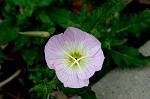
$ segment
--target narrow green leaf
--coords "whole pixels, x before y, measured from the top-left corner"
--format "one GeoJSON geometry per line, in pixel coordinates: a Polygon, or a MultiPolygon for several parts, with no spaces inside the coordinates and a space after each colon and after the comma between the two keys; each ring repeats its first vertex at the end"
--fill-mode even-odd
{"type": "Polygon", "coordinates": [[[109,54],[113,59],[119,68],[120,67],[128,66],[135,67],[133,66],[140,67],[141,67],[149,63],[150,63],[150,58],[146,58],[139,53],[138,50],[133,48],[121,46],[122,47],[117,47],[115,51],[115,48],[114,50],[112,49],[108,49],[108,52],[109,54]]]}
{"type": "Polygon", "coordinates": [[[146,11],[142,11],[144,12],[140,12],[139,14],[132,14],[127,16],[127,15],[120,19],[121,20],[117,22],[117,24],[112,27],[112,32],[110,34],[116,35],[117,34],[121,34],[122,36],[126,36],[130,34],[134,34],[136,37],[140,37],[142,32],[140,31],[144,31],[147,27],[148,28],[150,24],[150,12],[146,11]]]}
{"type": "Polygon", "coordinates": [[[117,2],[113,2],[104,4],[103,6],[99,8],[94,12],[92,16],[93,20],[95,20],[96,23],[92,22],[94,23],[93,28],[93,29],[98,27],[100,23],[102,25],[106,24],[106,20],[111,17],[113,16],[111,15],[113,15],[117,12],[119,12],[127,5],[122,2],[117,1],[119,2],[117,2]]]}

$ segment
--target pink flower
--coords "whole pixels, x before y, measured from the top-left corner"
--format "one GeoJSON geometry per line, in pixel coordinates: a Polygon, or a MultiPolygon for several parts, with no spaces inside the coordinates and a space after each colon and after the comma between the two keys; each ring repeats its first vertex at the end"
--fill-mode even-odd
{"type": "Polygon", "coordinates": [[[45,47],[45,58],[48,65],[50,69],[54,69],[59,80],[63,83],[65,87],[76,88],[81,88],[85,86],[88,86],[89,82],[89,78],[93,76],[95,72],[101,70],[104,59],[104,55],[102,50],[101,47],[101,43],[93,36],[79,29],[72,27],[68,27],[65,32],[54,36],[50,38],[45,47]]]}

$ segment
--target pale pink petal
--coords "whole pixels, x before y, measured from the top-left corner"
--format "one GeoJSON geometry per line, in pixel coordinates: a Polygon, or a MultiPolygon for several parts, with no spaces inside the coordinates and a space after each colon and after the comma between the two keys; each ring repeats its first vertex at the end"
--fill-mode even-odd
{"type": "Polygon", "coordinates": [[[48,54],[50,55],[45,55],[46,60],[47,64],[50,69],[55,69],[54,65],[57,61],[64,60],[65,61],[67,59],[63,58],[58,57],[58,58],[52,54],[48,54]]]}
{"type": "Polygon", "coordinates": [[[91,64],[94,70],[95,68],[95,71],[97,71],[101,70],[103,62],[104,62],[104,56],[102,52],[100,50],[99,52],[94,55],[94,56],[87,59],[86,62],[87,64],[91,64]]]}
{"type": "Polygon", "coordinates": [[[99,45],[100,43],[100,47],[101,46],[100,42],[92,35],[91,35],[87,33],[85,37],[84,44],[84,46],[89,47],[89,45],[93,45],[93,43],[95,43],[99,45]]]}
{"type": "Polygon", "coordinates": [[[89,79],[82,80],[78,78],[77,74],[75,73],[77,72],[71,72],[69,76],[68,77],[67,81],[63,83],[65,84],[64,85],[65,87],[76,88],[81,88],[87,86],[88,86],[89,82],[89,79]]]}
{"type": "Polygon", "coordinates": [[[55,68],[56,74],[59,80],[63,83],[65,87],[76,88],[81,88],[85,86],[88,86],[89,82],[89,80],[88,79],[80,80],[77,75],[76,70],[74,70],[71,68],[68,67],[70,66],[66,66],[63,61],[60,61],[55,64],[55,68]]]}
{"type": "Polygon", "coordinates": [[[93,65],[89,64],[86,64],[82,67],[81,68],[78,72],[78,75],[79,79],[84,80],[84,79],[88,79],[94,75],[95,71],[95,69],[93,69],[93,65]]]}
{"type": "Polygon", "coordinates": [[[75,48],[75,50],[79,47],[85,51],[83,52],[89,52],[87,53],[91,55],[98,51],[101,47],[101,43],[93,36],[79,29],[73,27],[69,27],[69,29],[68,27],[64,33],[64,35],[67,35],[72,41],[71,40],[72,45],[71,45],[74,50],[75,48]]]}
{"type": "Polygon", "coordinates": [[[67,46],[65,46],[65,41],[62,36],[64,35],[62,33],[58,35],[56,35],[50,38],[46,45],[44,50],[45,54],[45,58],[49,68],[52,69],[54,69],[54,64],[57,60],[62,59],[63,59],[67,56],[65,56],[65,52],[64,52],[67,48],[67,46]]]}
{"type": "Polygon", "coordinates": [[[84,41],[83,40],[84,43],[83,44],[84,48],[88,55],[89,56],[90,54],[90,56],[94,55],[97,51],[99,51],[100,48],[101,50],[101,43],[93,36],[89,34],[87,34],[84,41]]]}
{"type": "Polygon", "coordinates": [[[47,43],[46,46],[48,47],[57,53],[60,53],[60,54],[63,53],[66,49],[67,46],[66,46],[66,42],[70,42],[70,40],[69,40],[70,39],[64,36],[64,34],[63,33],[51,37],[47,43]],[[65,38],[64,38],[65,37],[65,38]]]}
{"type": "Polygon", "coordinates": [[[51,49],[46,45],[44,50],[45,54],[45,59],[49,68],[52,69],[54,69],[53,63],[54,65],[55,61],[55,60],[60,58],[59,55],[55,54],[56,52],[51,49]]]}
{"type": "Polygon", "coordinates": [[[93,47],[89,50],[86,51],[88,57],[91,57],[95,55],[100,49],[100,47],[99,46],[95,46],[93,47]]]}
{"type": "Polygon", "coordinates": [[[84,62],[85,62],[84,65],[85,66],[82,66],[78,73],[78,77],[83,80],[84,79],[88,79],[93,76],[95,72],[101,70],[104,59],[104,56],[102,50],[100,50],[97,52],[91,57],[86,58],[84,62]]]}
{"type": "Polygon", "coordinates": [[[82,31],[82,30],[72,27],[68,27],[64,33],[66,35],[74,42],[77,42],[79,45],[82,41],[83,43],[83,39],[84,40],[87,33],[82,31]]]}

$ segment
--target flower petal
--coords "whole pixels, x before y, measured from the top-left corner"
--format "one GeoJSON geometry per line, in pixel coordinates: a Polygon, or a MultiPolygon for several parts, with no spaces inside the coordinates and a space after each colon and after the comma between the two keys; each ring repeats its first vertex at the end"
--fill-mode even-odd
{"type": "Polygon", "coordinates": [[[89,64],[85,64],[80,70],[79,68],[78,75],[79,79],[84,80],[84,79],[88,79],[92,76],[94,75],[95,71],[95,69],[93,69],[93,65],[89,64]]]}
{"type": "Polygon", "coordinates": [[[78,76],[81,80],[88,79],[94,75],[95,71],[97,71],[101,70],[104,59],[104,56],[102,50],[99,50],[98,52],[91,57],[86,58],[84,62],[85,62],[85,65],[81,67],[81,68],[78,73],[78,76]]]}
{"type": "Polygon", "coordinates": [[[50,38],[46,45],[44,50],[45,52],[45,58],[47,63],[49,67],[49,68],[54,69],[54,65],[53,67],[54,64],[57,60],[66,58],[65,51],[66,51],[68,47],[65,43],[66,41],[69,42],[69,39],[67,37],[63,37],[65,36],[61,33],[62,34],[56,35],[50,38]]]}
{"type": "Polygon", "coordinates": [[[100,49],[101,49],[101,43],[93,36],[89,34],[86,35],[86,36],[83,44],[85,51],[89,52],[87,53],[89,57],[89,53],[91,57],[93,55],[100,49]]]}
{"type": "Polygon", "coordinates": [[[81,88],[87,86],[88,86],[89,82],[89,79],[84,80],[80,80],[77,75],[76,72],[72,72],[68,78],[68,79],[65,83],[64,81],[64,85],[65,87],[76,88],[81,88]]]}
{"type": "Polygon", "coordinates": [[[101,70],[104,60],[105,59],[102,51],[98,51],[95,55],[87,59],[86,63],[89,64],[93,65],[93,70],[94,68],[96,72],[97,71],[101,70]]]}
{"type": "Polygon", "coordinates": [[[84,40],[87,33],[82,31],[82,30],[72,27],[68,27],[64,33],[66,35],[74,42],[77,42],[79,45],[82,41],[83,43],[83,39],[84,40]]]}
{"type": "Polygon", "coordinates": [[[89,82],[89,80],[88,79],[80,80],[77,75],[76,70],[71,68],[67,68],[69,67],[65,65],[64,62],[60,61],[55,64],[55,68],[56,74],[59,80],[63,83],[65,87],[76,88],[80,88],[86,86],[88,86],[89,82]]]}

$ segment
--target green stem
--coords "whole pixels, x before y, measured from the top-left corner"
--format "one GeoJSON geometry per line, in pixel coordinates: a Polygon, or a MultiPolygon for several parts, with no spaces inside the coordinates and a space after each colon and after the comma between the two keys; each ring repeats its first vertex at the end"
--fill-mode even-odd
{"type": "Polygon", "coordinates": [[[134,26],[135,26],[135,24],[131,24],[133,25],[130,25],[126,27],[120,29],[115,32],[118,33],[119,33],[128,29],[134,26]]]}

